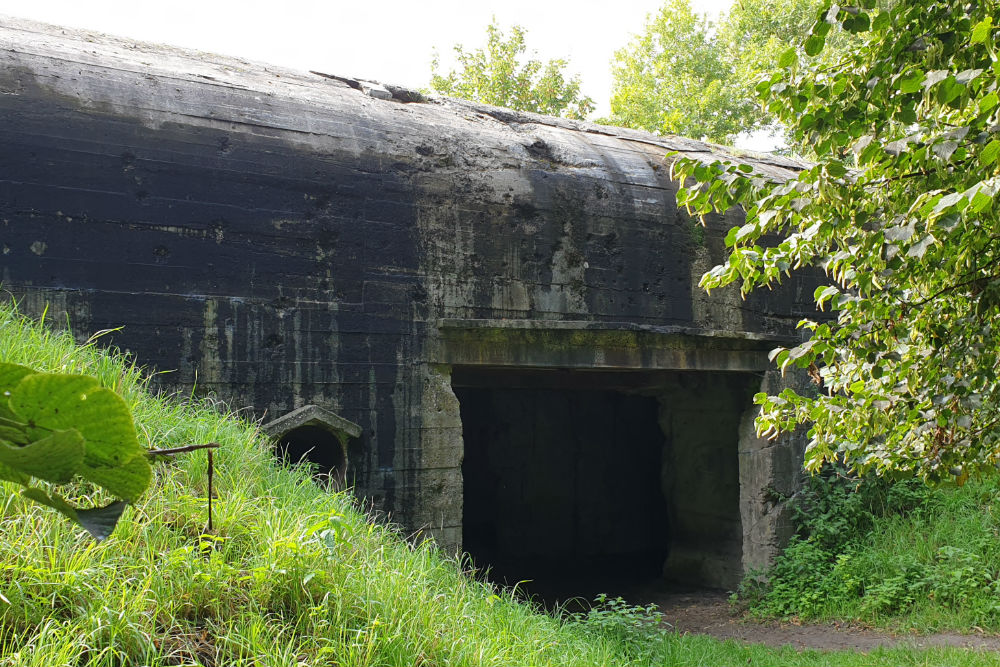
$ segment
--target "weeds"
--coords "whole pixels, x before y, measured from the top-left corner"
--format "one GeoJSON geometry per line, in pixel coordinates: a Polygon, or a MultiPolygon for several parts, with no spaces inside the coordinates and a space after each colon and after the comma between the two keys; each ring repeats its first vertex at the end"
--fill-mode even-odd
{"type": "Polygon", "coordinates": [[[852,478],[841,470],[831,469],[810,480],[792,507],[799,531],[762,582],[759,577],[745,581],[738,597],[757,615],[809,619],[845,619],[883,627],[931,631],[940,629],[967,630],[976,627],[1000,633],[1000,523],[994,515],[994,505],[1000,496],[1000,481],[995,476],[971,481],[962,488],[932,489],[915,480],[892,481],[876,478],[852,478]]]}
{"type": "MultiPolygon", "coordinates": [[[[98,545],[51,512],[20,499],[12,485],[0,487],[0,666],[9,667],[164,665],[440,665],[843,664],[999,664],[995,656],[976,652],[896,650],[872,655],[801,653],[677,635],[661,624],[655,609],[602,598],[588,614],[559,619],[518,601],[514,594],[471,579],[430,543],[409,544],[390,526],[371,522],[347,493],[328,493],[315,484],[307,470],[278,465],[270,443],[251,422],[219,412],[217,403],[150,396],[143,373],[123,359],[92,346],[77,347],[69,335],[48,331],[0,305],[0,359],[41,369],[89,373],[120,392],[132,409],[141,443],[149,449],[217,441],[215,526],[208,534],[205,519],[206,467],[204,457],[189,457],[156,464],[150,491],[126,511],[112,538],[98,545]]],[[[67,494],[100,502],[101,491],[80,483],[67,494]]],[[[979,563],[956,552],[940,552],[940,559],[964,568],[979,563]]],[[[950,596],[965,589],[954,582],[950,596]]]]}
{"type": "Polygon", "coordinates": [[[630,605],[622,597],[610,598],[603,593],[595,598],[593,606],[586,612],[576,612],[568,616],[567,625],[578,628],[587,634],[598,636],[618,644],[634,664],[645,664],[651,662],[655,656],[662,653],[665,643],[673,634],[654,604],[644,606],[630,605]]]}

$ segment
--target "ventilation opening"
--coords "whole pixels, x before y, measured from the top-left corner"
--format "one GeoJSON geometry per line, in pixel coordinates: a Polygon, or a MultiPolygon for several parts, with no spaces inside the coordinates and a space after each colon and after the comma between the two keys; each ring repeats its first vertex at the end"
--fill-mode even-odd
{"type": "Polygon", "coordinates": [[[629,591],[672,580],[691,586],[730,587],[742,577],[742,533],[739,509],[739,470],[737,450],[740,417],[760,380],[749,375],[714,373],[620,373],[589,371],[454,370],[452,386],[460,402],[465,454],[462,470],[464,479],[463,546],[478,567],[497,583],[512,585],[547,599],[629,591]]]}
{"type": "Polygon", "coordinates": [[[290,430],[279,438],[276,447],[277,454],[283,462],[292,464],[308,463],[315,466],[317,475],[330,478],[341,483],[346,472],[346,458],[343,445],[336,435],[323,426],[308,424],[290,430]]]}
{"type": "Polygon", "coordinates": [[[349,439],[357,439],[361,434],[361,427],[318,405],[310,404],[298,408],[261,426],[262,430],[274,439],[276,455],[286,464],[307,463],[312,464],[319,479],[331,482],[335,488],[344,488],[347,482],[348,458],[347,444],[349,439]]]}

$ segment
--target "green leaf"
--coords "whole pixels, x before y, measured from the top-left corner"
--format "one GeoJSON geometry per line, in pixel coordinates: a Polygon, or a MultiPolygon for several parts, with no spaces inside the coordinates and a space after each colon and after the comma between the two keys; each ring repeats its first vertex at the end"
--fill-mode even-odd
{"type": "Polygon", "coordinates": [[[847,172],[846,167],[840,162],[831,162],[827,164],[826,163],[825,167],[828,174],[833,177],[838,178],[844,176],[847,172]]]}
{"type": "Polygon", "coordinates": [[[794,46],[785,50],[780,56],[778,60],[778,67],[782,68],[786,68],[795,64],[797,64],[798,60],[797,50],[794,46]]]}
{"type": "Polygon", "coordinates": [[[9,394],[25,376],[36,374],[32,369],[19,365],[7,363],[0,363],[0,438],[14,444],[27,444],[29,439],[25,430],[26,425],[9,407],[9,394]]]}
{"type": "Polygon", "coordinates": [[[808,37],[804,46],[806,54],[810,56],[816,56],[822,51],[825,45],[825,39],[822,35],[814,34],[808,37]]]}
{"type": "Polygon", "coordinates": [[[152,474],[143,448],[138,442],[128,405],[114,392],[101,386],[96,379],[81,375],[38,374],[25,377],[18,384],[10,400],[11,408],[29,424],[28,434],[34,440],[40,440],[54,431],[76,429],[85,440],[84,456],[77,472],[83,477],[128,500],[135,500],[147,487],[152,474]]]}
{"type": "Polygon", "coordinates": [[[1000,140],[994,138],[981,152],[979,158],[981,166],[988,166],[994,163],[1000,155],[1000,140]]]}
{"type": "Polygon", "coordinates": [[[10,401],[11,408],[29,423],[32,439],[43,437],[52,431],[76,428],[86,441],[85,461],[90,465],[119,465],[146,451],[139,445],[128,406],[115,392],[102,387],[95,378],[80,375],[36,374],[24,378],[18,385],[10,401]]]}
{"type": "Polygon", "coordinates": [[[898,80],[896,84],[897,89],[904,93],[915,93],[921,89],[924,79],[924,72],[918,69],[914,69],[909,72],[898,80]]]}
{"type": "Polygon", "coordinates": [[[7,394],[25,377],[29,375],[36,374],[37,372],[27,367],[15,364],[0,362],[0,394],[7,394]]]}
{"type": "Polygon", "coordinates": [[[27,425],[21,423],[17,416],[2,405],[0,405],[0,440],[5,441],[13,445],[27,445],[30,441],[27,432],[27,425]]]}
{"type": "Polygon", "coordinates": [[[30,476],[27,475],[15,469],[1,463],[0,464],[0,479],[17,483],[23,486],[27,486],[30,482],[30,476]]]}
{"type": "Polygon", "coordinates": [[[0,462],[4,465],[37,478],[52,482],[63,483],[70,481],[82,463],[84,456],[84,438],[74,429],[55,431],[46,437],[23,446],[11,445],[0,441],[0,462]]]}
{"type": "Polygon", "coordinates": [[[976,191],[972,198],[969,209],[971,213],[980,213],[991,205],[993,201],[992,197],[981,191],[976,191]]]}
{"type": "Polygon", "coordinates": [[[973,44],[986,42],[989,38],[992,27],[992,16],[987,16],[987,17],[975,25],[972,31],[970,42],[973,44]]]}
{"type": "Polygon", "coordinates": [[[814,292],[814,300],[820,308],[826,301],[840,293],[838,288],[831,286],[822,286],[816,288],[814,292]]]}
{"type": "Polygon", "coordinates": [[[954,76],[950,76],[941,83],[937,89],[937,99],[942,104],[948,104],[962,94],[966,90],[964,86],[958,83],[954,76]]]}
{"type": "Polygon", "coordinates": [[[127,462],[111,466],[91,466],[85,461],[78,471],[80,476],[106,489],[115,495],[129,501],[136,501],[149,485],[152,474],[151,468],[146,456],[142,454],[136,456],[127,462]]]}
{"type": "Polygon", "coordinates": [[[994,91],[983,97],[979,102],[978,107],[980,113],[987,113],[997,106],[1000,101],[997,92],[994,91]]]}
{"type": "Polygon", "coordinates": [[[844,24],[844,28],[850,32],[858,33],[868,31],[871,25],[871,21],[869,15],[866,13],[859,13],[851,19],[849,23],[845,20],[844,24]]]}

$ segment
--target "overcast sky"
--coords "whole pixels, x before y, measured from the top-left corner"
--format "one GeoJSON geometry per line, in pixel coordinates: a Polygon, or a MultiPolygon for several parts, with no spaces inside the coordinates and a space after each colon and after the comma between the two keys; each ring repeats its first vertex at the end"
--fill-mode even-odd
{"type": "MultiPolygon", "coordinates": [[[[471,48],[485,43],[485,27],[494,15],[504,28],[517,23],[527,29],[527,45],[543,59],[568,58],[572,72],[581,74],[583,91],[598,102],[597,115],[607,114],[611,83],[609,63],[615,50],[627,44],[632,35],[642,30],[647,15],[662,6],[663,0],[413,0],[287,0],[283,2],[247,0],[0,0],[0,14],[32,19],[60,25],[86,28],[143,40],[239,56],[303,70],[316,70],[343,76],[353,76],[413,87],[427,86],[432,49],[437,48],[445,65],[455,43],[471,48]]],[[[692,0],[697,10],[715,16],[730,5],[732,0],[692,0]]]]}

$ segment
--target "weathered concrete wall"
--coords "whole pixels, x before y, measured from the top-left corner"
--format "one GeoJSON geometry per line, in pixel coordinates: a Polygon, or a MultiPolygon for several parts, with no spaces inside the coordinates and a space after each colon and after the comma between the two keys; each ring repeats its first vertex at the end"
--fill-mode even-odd
{"type": "MultiPolygon", "coordinates": [[[[745,573],[760,572],[769,565],[787,543],[793,532],[789,507],[785,501],[801,487],[804,474],[802,464],[807,440],[803,429],[796,433],[784,434],[773,440],[757,437],[753,424],[757,409],[748,407],[744,413],[739,427],[740,507],[743,536],[743,569],[745,573]]],[[[803,371],[791,371],[784,377],[773,368],[765,374],[759,390],[774,394],[789,386],[803,394],[815,390],[803,371]]]]}
{"type": "Polygon", "coordinates": [[[689,584],[697,582],[728,588],[736,587],[742,577],[745,542],[741,518],[741,489],[769,483],[769,479],[759,479],[749,471],[744,470],[738,449],[741,420],[760,384],[759,375],[744,373],[688,373],[676,375],[670,383],[664,383],[658,392],[661,428],[667,436],[663,470],[663,485],[671,508],[672,540],[670,554],[663,570],[668,577],[689,584]]]}
{"type": "MultiPolygon", "coordinates": [[[[740,217],[712,218],[704,231],[676,209],[664,154],[671,149],[707,159],[722,153],[703,143],[549,118],[449,100],[412,101],[418,97],[398,89],[393,100],[369,97],[352,81],[5,19],[0,26],[0,279],[28,311],[67,315],[79,333],[124,326],[107,339],[153,367],[175,371],[157,378],[166,388],[212,392],[271,418],[306,404],[317,404],[363,427],[351,450],[350,469],[358,491],[409,528],[430,527],[445,544],[457,545],[461,532],[461,418],[448,380],[453,367],[481,364],[498,351],[502,362],[518,367],[586,364],[630,372],[676,368],[763,371],[762,355],[811,309],[812,286],[795,279],[785,289],[742,300],[729,291],[710,301],[696,287],[699,274],[723,257],[723,233],[740,217]]],[[[797,166],[780,158],[749,159],[761,173],[779,179],[797,166]]]]}

